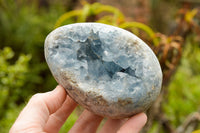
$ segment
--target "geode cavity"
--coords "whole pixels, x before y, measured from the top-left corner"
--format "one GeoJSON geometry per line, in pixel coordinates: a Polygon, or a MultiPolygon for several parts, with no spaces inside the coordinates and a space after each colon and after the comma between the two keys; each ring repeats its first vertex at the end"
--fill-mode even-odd
{"type": "Polygon", "coordinates": [[[94,113],[103,116],[113,118],[120,118],[127,117],[146,110],[158,96],[160,91],[162,80],[162,72],[158,60],[150,48],[140,39],[131,33],[125,30],[112,26],[96,23],[78,23],[60,27],[51,32],[47,37],[45,41],[45,58],[52,73],[57,82],[64,87],[72,98],[81,105],[94,113]]]}

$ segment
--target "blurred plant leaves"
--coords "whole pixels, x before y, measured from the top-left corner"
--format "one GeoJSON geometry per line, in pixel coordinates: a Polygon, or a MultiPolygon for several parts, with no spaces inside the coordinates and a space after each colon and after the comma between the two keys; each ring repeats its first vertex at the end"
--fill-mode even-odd
{"type": "MultiPolygon", "coordinates": [[[[156,46],[160,45],[159,44],[159,41],[157,37],[155,36],[155,32],[148,26],[142,23],[138,22],[126,22],[125,19],[124,15],[116,8],[108,5],[104,5],[99,3],[90,4],[84,1],[81,3],[83,4],[83,8],[78,10],[74,10],[66,13],[60,16],[57,21],[54,28],[56,28],[64,24],[64,22],[65,21],[69,20],[67,19],[77,18],[77,21],[74,21],[74,23],[77,22],[87,22],[87,18],[88,18],[95,15],[96,16],[96,20],[93,20],[93,21],[107,24],[117,26],[121,28],[122,28],[126,29],[131,28],[133,32],[137,28],[142,30],[153,40],[153,44],[156,46]],[[111,12],[111,16],[110,14],[111,12]]],[[[70,23],[65,23],[65,24],[69,24],[70,23]]]]}

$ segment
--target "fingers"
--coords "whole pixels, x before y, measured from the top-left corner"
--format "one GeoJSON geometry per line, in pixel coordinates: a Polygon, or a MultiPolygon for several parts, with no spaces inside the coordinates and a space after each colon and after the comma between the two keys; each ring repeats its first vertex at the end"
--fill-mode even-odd
{"type": "Polygon", "coordinates": [[[103,118],[103,117],[96,115],[86,110],[84,110],[84,111],[74,125],[69,132],[70,133],[95,133],[100,123],[103,118]]]}
{"type": "MultiPolygon", "coordinates": [[[[37,94],[32,97],[25,108],[23,109],[10,131],[10,133],[21,132],[32,132],[30,131],[39,132],[44,132],[42,131],[50,132],[55,133],[53,132],[58,132],[61,127],[65,121],[77,105],[69,96],[67,96],[66,92],[63,87],[59,86],[57,86],[53,91],[41,94],[37,94]]],[[[147,120],[147,116],[143,113],[141,113],[134,116],[125,122],[126,121],[120,120],[113,120],[109,119],[104,126],[101,131],[104,132],[109,132],[109,133],[117,131],[119,127],[121,127],[118,132],[119,133],[136,133],[140,131],[141,129],[145,124],[147,120]]],[[[69,132],[70,133],[75,133],[79,132],[84,133],[91,133],[96,132],[97,129],[99,125],[103,118],[90,112],[86,110],[81,114],[81,115],[77,121],[69,132]]]]}
{"type": "Polygon", "coordinates": [[[36,132],[41,132],[45,126],[50,114],[54,113],[57,109],[61,107],[66,98],[66,91],[61,86],[57,86],[53,91],[45,93],[37,94],[32,97],[26,106],[22,111],[11,129],[10,132],[15,132],[19,131],[28,132],[33,130],[36,132]]]}
{"type": "Polygon", "coordinates": [[[142,113],[138,114],[132,117],[128,120],[124,124],[119,130],[117,133],[139,133],[139,132],[145,124],[147,120],[147,118],[146,114],[142,113]]]}
{"type": "Polygon", "coordinates": [[[49,133],[54,133],[59,132],[60,129],[66,120],[75,108],[77,105],[78,104],[74,101],[68,96],[67,97],[61,108],[56,111],[55,113],[50,116],[48,121],[46,125],[44,130],[49,133]]]}
{"type": "Polygon", "coordinates": [[[116,133],[116,132],[124,123],[127,119],[108,119],[102,128],[100,132],[101,133],[116,133]]]}

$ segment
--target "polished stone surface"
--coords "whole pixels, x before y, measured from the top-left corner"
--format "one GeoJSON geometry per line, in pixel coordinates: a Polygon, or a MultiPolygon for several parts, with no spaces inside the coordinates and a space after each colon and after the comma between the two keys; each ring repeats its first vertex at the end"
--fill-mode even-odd
{"type": "Polygon", "coordinates": [[[121,118],[130,116],[148,109],[152,103],[157,97],[159,95],[162,82],[162,72],[158,60],[150,48],[140,39],[131,33],[125,30],[112,26],[96,23],[79,23],[75,24],[67,25],[56,29],[48,35],[45,41],[45,57],[49,67],[56,81],[64,87],[72,98],[84,107],[98,115],[114,118],[121,118]]]}

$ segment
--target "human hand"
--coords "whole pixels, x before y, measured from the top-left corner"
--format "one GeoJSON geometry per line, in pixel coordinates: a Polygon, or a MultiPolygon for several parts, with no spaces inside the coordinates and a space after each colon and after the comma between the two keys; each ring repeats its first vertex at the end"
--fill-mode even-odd
{"type": "MultiPolygon", "coordinates": [[[[72,100],[67,94],[63,87],[57,86],[54,90],[46,93],[42,93],[34,95],[22,111],[13,125],[10,130],[10,133],[46,133],[57,133],[65,122],[69,116],[76,107],[77,103],[72,100]]],[[[99,132],[102,133],[138,133],[145,124],[147,120],[145,113],[140,113],[128,119],[118,119],[116,120],[112,119],[108,119],[103,126],[99,132]]],[[[103,117],[94,114],[86,110],[85,109],[78,119],[69,132],[70,133],[92,133],[96,131],[103,118],[103,117]]]]}

